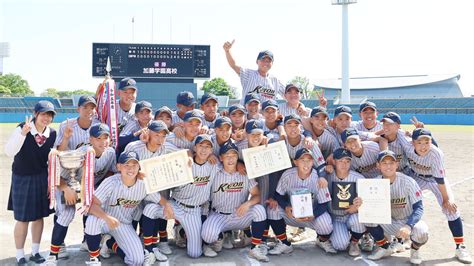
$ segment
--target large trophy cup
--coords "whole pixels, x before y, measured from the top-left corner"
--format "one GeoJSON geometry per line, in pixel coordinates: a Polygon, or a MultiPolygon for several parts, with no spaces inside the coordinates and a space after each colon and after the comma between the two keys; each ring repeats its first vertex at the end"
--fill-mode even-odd
{"type": "MultiPolygon", "coordinates": [[[[59,152],[59,160],[61,167],[69,171],[69,176],[65,177],[68,186],[75,190],[79,197],[76,203],[80,202],[81,185],[79,181],[81,177],[80,175],[78,181],[77,176],[77,170],[83,166],[86,153],[85,151],[72,150],[74,151],[65,151],[59,152]]],[[[61,197],[62,203],[65,203],[64,192],[61,197]]]]}

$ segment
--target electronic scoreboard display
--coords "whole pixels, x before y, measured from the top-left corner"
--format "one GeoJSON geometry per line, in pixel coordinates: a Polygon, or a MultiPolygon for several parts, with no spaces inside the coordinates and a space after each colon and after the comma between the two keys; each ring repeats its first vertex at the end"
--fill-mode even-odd
{"type": "Polygon", "coordinates": [[[93,43],[93,56],[92,77],[102,77],[106,75],[105,70],[108,56],[110,59],[112,68],[111,75],[116,78],[124,77],[145,78],[210,78],[210,45],[172,45],[150,44],[133,44],[111,43],[93,43]]]}

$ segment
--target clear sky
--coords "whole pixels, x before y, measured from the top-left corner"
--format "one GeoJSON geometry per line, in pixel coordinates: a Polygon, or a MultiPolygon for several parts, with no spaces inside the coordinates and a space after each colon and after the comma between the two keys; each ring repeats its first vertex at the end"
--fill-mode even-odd
{"type": "MultiPolygon", "coordinates": [[[[211,77],[222,77],[232,85],[241,88],[238,77],[227,64],[222,46],[225,41],[235,39],[233,53],[238,64],[245,67],[254,68],[257,54],[261,50],[269,49],[274,52],[275,60],[271,72],[285,83],[295,76],[305,76],[312,79],[340,78],[341,24],[341,7],[331,5],[331,0],[156,0],[113,0],[71,0],[67,1],[51,0],[0,0],[0,42],[10,42],[10,57],[4,60],[4,73],[16,73],[28,80],[33,90],[38,94],[50,86],[61,90],[74,89],[95,90],[100,79],[91,78],[92,42],[103,42],[181,44],[202,44],[211,45],[211,77]],[[136,18],[132,37],[132,17],[136,18]]],[[[349,7],[350,77],[431,74],[461,74],[459,82],[465,96],[474,95],[474,40],[473,36],[474,14],[474,2],[470,0],[361,0],[349,7]]]]}

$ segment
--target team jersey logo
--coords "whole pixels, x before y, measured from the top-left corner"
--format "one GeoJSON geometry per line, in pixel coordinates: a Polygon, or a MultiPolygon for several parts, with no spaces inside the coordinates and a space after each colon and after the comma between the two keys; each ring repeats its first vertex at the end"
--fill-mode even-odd
{"type": "Polygon", "coordinates": [[[375,169],[376,165],[376,163],[371,164],[366,166],[361,166],[356,169],[357,172],[362,173],[368,172],[373,169],[375,169]]]}
{"type": "Polygon", "coordinates": [[[274,98],[275,96],[275,90],[273,89],[264,87],[259,85],[260,86],[257,86],[252,90],[247,93],[250,94],[254,93],[258,94],[262,94],[265,97],[270,98],[274,98]]]}
{"type": "Polygon", "coordinates": [[[197,176],[193,178],[195,179],[194,180],[193,185],[198,186],[203,186],[208,184],[209,182],[210,176],[205,176],[201,177],[197,176]]]}
{"type": "Polygon", "coordinates": [[[351,186],[351,184],[343,185],[337,184],[337,186],[339,189],[338,193],[337,194],[338,199],[342,200],[346,200],[350,199],[351,195],[349,190],[351,186]]]}
{"type": "Polygon", "coordinates": [[[407,204],[407,202],[406,197],[401,197],[403,198],[399,198],[391,199],[391,204],[392,208],[396,208],[394,209],[401,208],[405,208],[407,204]]]}
{"type": "Polygon", "coordinates": [[[233,183],[225,183],[221,184],[217,190],[212,193],[225,192],[241,192],[244,186],[244,182],[235,182],[233,183]]]}
{"type": "Polygon", "coordinates": [[[109,205],[112,207],[119,206],[121,206],[125,208],[134,208],[138,206],[139,203],[140,205],[141,200],[130,200],[122,198],[119,198],[115,201],[117,202],[113,205],[109,205]]]}
{"type": "Polygon", "coordinates": [[[107,169],[103,168],[105,169],[98,170],[100,171],[95,172],[95,176],[98,177],[103,176],[105,173],[107,169]]]}
{"type": "Polygon", "coordinates": [[[430,171],[431,169],[431,167],[430,166],[426,166],[419,164],[412,159],[410,158],[408,158],[408,160],[411,166],[412,164],[413,168],[415,168],[421,171],[430,171]]]}

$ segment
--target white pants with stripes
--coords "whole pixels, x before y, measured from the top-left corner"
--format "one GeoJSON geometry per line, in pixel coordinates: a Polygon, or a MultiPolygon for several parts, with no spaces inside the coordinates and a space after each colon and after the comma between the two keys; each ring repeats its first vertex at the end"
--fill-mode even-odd
{"type": "Polygon", "coordinates": [[[350,243],[351,239],[351,235],[349,231],[350,230],[356,233],[363,233],[367,230],[363,224],[359,223],[358,214],[354,213],[355,214],[350,214],[342,216],[332,216],[333,224],[333,231],[331,235],[330,239],[334,248],[341,251],[346,250],[350,243]]]}
{"type": "Polygon", "coordinates": [[[57,223],[62,226],[64,227],[68,227],[69,225],[73,220],[75,215],[76,209],[76,205],[68,205],[61,203],[61,199],[63,192],[56,189],[56,203],[55,214],[57,217],[57,223]]]}
{"type": "MultiPolygon", "coordinates": [[[[173,209],[174,215],[176,220],[180,222],[186,234],[187,242],[187,253],[190,257],[195,258],[200,257],[202,253],[202,249],[201,230],[202,226],[201,215],[201,207],[193,208],[188,208],[178,204],[175,200],[170,200],[170,203],[173,209]]],[[[143,215],[151,219],[155,219],[159,218],[164,219],[164,215],[163,212],[164,208],[160,205],[155,203],[150,203],[145,206],[143,211],[143,215]]]]}
{"type": "Polygon", "coordinates": [[[286,224],[291,226],[298,227],[302,227],[309,228],[315,230],[318,235],[330,235],[333,230],[333,226],[331,218],[328,212],[326,212],[311,221],[305,222],[301,222],[294,218],[292,218],[288,217],[285,211],[280,207],[279,208],[281,217],[283,218],[286,224]]]}
{"type": "MultiPolygon", "coordinates": [[[[425,244],[428,240],[428,227],[426,223],[422,221],[417,222],[412,229],[410,238],[413,241],[420,244],[425,244]]],[[[402,220],[393,220],[392,218],[392,223],[390,224],[385,224],[379,225],[383,228],[385,236],[386,235],[392,236],[397,236],[399,231],[401,227],[405,226],[407,221],[406,219],[402,220]]]]}
{"type": "Polygon", "coordinates": [[[144,261],[144,249],[141,241],[136,232],[133,228],[132,224],[126,224],[122,223],[116,228],[112,230],[109,229],[105,220],[95,217],[97,216],[89,215],[86,224],[85,233],[89,235],[110,234],[115,240],[120,249],[124,252],[125,256],[124,263],[128,265],[142,265],[144,261]]]}
{"type": "MultiPolygon", "coordinates": [[[[413,177],[419,186],[421,190],[430,190],[435,196],[437,200],[439,205],[442,206],[443,201],[442,196],[437,183],[435,182],[431,182],[427,181],[422,178],[418,177],[413,177]]],[[[458,208],[455,213],[450,213],[444,209],[442,209],[442,211],[446,216],[448,221],[453,221],[459,218],[460,216],[460,212],[458,208]]],[[[444,180],[448,196],[451,201],[454,201],[454,196],[452,192],[451,188],[447,179],[445,178],[444,180]]]]}
{"type": "Polygon", "coordinates": [[[265,208],[261,205],[257,204],[250,208],[246,214],[241,217],[234,213],[228,215],[222,214],[212,211],[210,213],[203,225],[201,235],[203,240],[208,243],[212,243],[218,240],[219,233],[231,230],[242,230],[250,226],[253,221],[258,222],[265,221],[267,217],[266,216],[265,208]]]}

